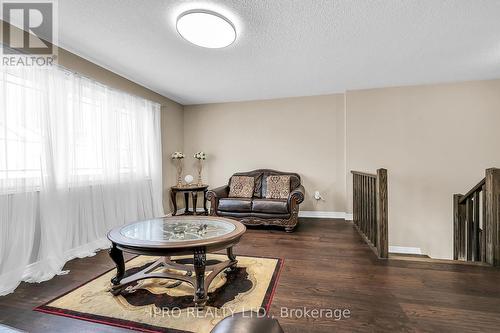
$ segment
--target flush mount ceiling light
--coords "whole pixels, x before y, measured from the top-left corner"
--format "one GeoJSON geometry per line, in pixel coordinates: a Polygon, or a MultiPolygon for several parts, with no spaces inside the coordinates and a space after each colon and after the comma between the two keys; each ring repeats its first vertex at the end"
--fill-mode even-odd
{"type": "Polygon", "coordinates": [[[222,48],[230,45],[236,40],[236,31],[234,25],[225,17],[215,12],[204,10],[191,10],[181,14],[177,19],[176,27],[179,34],[186,40],[196,45],[207,48],[222,48]]]}

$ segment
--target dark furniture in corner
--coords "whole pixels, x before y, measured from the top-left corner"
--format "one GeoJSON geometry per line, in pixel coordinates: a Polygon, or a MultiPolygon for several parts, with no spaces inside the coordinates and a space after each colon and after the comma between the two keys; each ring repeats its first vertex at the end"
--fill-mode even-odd
{"type": "Polygon", "coordinates": [[[242,172],[234,174],[233,176],[249,176],[254,177],[255,184],[253,198],[229,198],[229,184],[207,191],[207,198],[211,203],[210,215],[229,217],[238,220],[246,225],[271,225],[284,227],[287,232],[292,232],[298,223],[299,204],[304,201],[304,188],[301,184],[301,179],[298,174],[267,169],[260,169],[247,172],[242,172]],[[290,193],[287,199],[266,199],[266,193],[267,187],[266,178],[271,175],[290,175],[290,193]]]}
{"type": "Polygon", "coordinates": [[[184,193],[185,203],[185,207],[183,215],[198,215],[197,208],[197,204],[198,192],[203,192],[203,197],[204,215],[208,215],[208,212],[206,202],[206,194],[208,189],[208,185],[187,185],[181,187],[175,186],[171,187],[171,199],[173,207],[173,211],[172,214],[173,216],[177,215],[177,193],[184,193]],[[193,209],[189,211],[189,198],[190,194],[192,199],[193,205],[193,209]]]}

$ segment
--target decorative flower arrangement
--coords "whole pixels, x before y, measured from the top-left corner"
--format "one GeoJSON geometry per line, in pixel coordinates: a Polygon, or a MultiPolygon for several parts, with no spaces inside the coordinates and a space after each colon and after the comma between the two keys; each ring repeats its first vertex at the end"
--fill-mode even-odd
{"type": "Polygon", "coordinates": [[[185,158],[185,155],[181,152],[174,152],[173,154],[172,152],[171,158],[174,159],[181,159],[185,158]]]}
{"type": "Polygon", "coordinates": [[[198,160],[198,178],[197,185],[202,187],[203,183],[202,179],[203,161],[207,159],[206,158],[207,156],[205,152],[199,151],[200,152],[196,152],[193,157],[198,160]]]}
{"type": "Polygon", "coordinates": [[[177,176],[177,187],[182,187],[182,172],[183,168],[182,161],[185,157],[185,155],[181,152],[175,151],[177,152],[172,153],[171,158],[172,160],[176,162],[177,176]]]}
{"type": "Polygon", "coordinates": [[[205,160],[207,156],[205,152],[199,151],[201,152],[197,152],[194,154],[194,158],[200,160],[205,160]]]}

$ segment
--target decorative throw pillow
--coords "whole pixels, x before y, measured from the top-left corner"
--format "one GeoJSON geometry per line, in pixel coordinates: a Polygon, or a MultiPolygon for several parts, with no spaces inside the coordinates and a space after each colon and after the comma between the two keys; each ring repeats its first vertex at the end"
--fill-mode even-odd
{"type": "Polygon", "coordinates": [[[290,193],[290,176],[279,175],[273,175],[266,178],[267,185],[266,194],[266,198],[271,199],[287,199],[290,193]]]}
{"type": "Polygon", "coordinates": [[[255,183],[254,188],[254,192],[253,197],[260,198],[262,198],[262,192],[261,194],[263,183],[263,176],[262,174],[258,174],[260,175],[254,177],[255,183]]]}
{"type": "Polygon", "coordinates": [[[242,198],[252,198],[254,190],[254,177],[246,176],[232,176],[230,182],[230,186],[229,197],[242,198]]]}

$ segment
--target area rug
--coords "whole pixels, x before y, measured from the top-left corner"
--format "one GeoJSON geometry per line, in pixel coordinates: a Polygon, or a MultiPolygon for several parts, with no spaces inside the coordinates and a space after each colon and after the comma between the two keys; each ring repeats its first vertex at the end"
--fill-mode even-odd
{"type": "MultiPolygon", "coordinates": [[[[115,274],[115,268],[35,309],[37,311],[147,332],[209,332],[220,320],[236,312],[249,311],[268,313],[283,264],[283,259],[246,256],[237,256],[238,263],[236,269],[230,272],[222,272],[213,281],[208,292],[208,301],[204,310],[195,310],[193,299],[193,287],[184,282],[173,288],[166,288],[173,281],[162,279],[150,279],[139,281],[140,288],[130,293],[125,292],[115,297],[109,292],[110,280],[115,274]]],[[[126,263],[127,272],[126,277],[142,269],[159,257],[137,256],[126,263]]],[[[207,254],[207,266],[228,259],[225,255],[207,254]]],[[[189,262],[189,257],[176,257],[171,259],[189,262]]]]}

